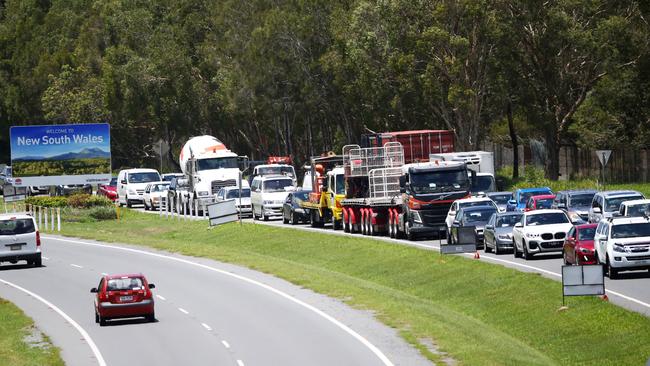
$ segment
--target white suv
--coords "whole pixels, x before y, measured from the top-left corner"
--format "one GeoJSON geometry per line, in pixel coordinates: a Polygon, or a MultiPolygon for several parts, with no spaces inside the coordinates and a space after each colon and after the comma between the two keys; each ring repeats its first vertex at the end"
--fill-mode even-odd
{"type": "Polygon", "coordinates": [[[650,221],[644,217],[621,217],[599,221],[594,238],[594,247],[596,254],[596,258],[598,262],[605,265],[606,272],[610,279],[616,279],[620,271],[627,270],[650,269],[650,221]]]}
{"type": "Polygon", "coordinates": [[[526,260],[531,259],[534,254],[545,252],[562,252],[566,234],[573,226],[567,215],[563,210],[555,209],[541,209],[525,212],[522,216],[521,221],[514,226],[513,231],[513,252],[515,257],[523,256],[526,260]]]}
{"type": "Polygon", "coordinates": [[[32,264],[39,268],[42,264],[41,253],[41,244],[40,237],[36,223],[31,215],[20,214],[5,214],[0,216],[0,262],[8,262],[15,263],[21,260],[25,260],[28,264],[32,264]]]}
{"type": "Polygon", "coordinates": [[[292,178],[285,176],[275,175],[273,176],[258,176],[254,178],[251,184],[251,202],[253,219],[261,218],[266,221],[271,216],[282,216],[282,210],[284,202],[290,191],[295,188],[294,182],[292,178]]]}
{"type": "Polygon", "coordinates": [[[590,223],[598,223],[601,219],[612,217],[619,209],[622,202],[633,200],[644,199],[645,197],[637,191],[626,190],[624,191],[605,191],[596,193],[593,198],[591,207],[588,213],[588,219],[590,223]]]}
{"type": "Polygon", "coordinates": [[[130,208],[135,203],[143,203],[144,199],[143,195],[146,187],[149,183],[162,181],[157,169],[127,169],[119,171],[117,184],[118,202],[120,206],[125,205],[130,208]]]}

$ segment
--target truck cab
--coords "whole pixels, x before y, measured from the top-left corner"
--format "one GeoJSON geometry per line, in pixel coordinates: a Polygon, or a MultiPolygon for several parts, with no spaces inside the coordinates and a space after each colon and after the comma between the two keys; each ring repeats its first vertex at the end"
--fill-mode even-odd
{"type": "Polygon", "coordinates": [[[431,162],[440,161],[460,161],[465,162],[469,170],[476,172],[475,176],[471,182],[471,194],[494,192],[496,191],[496,187],[494,163],[494,156],[492,152],[482,151],[472,151],[470,152],[462,152],[448,153],[430,154],[429,158],[431,162]]]}

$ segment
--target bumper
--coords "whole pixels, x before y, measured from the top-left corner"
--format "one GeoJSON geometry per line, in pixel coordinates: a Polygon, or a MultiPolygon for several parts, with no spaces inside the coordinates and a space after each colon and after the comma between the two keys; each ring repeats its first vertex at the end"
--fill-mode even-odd
{"type": "Polygon", "coordinates": [[[97,309],[101,317],[106,318],[123,318],[140,316],[149,315],[154,313],[154,300],[144,300],[138,303],[116,304],[105,302],[100,303],[97,309]]]}
{"type": "Polygon", "coordinates": [[[436,225],[432,225],[417,223],[413,223],[410,229],[411,232],[418,235],[437,235],[443,232],[447,233],[447,227],[445,223],[443,223],[436,225]]]}
{"type": "Polygon", "coordinates": [[[526,242],[526,244],[530,253],[549,253],[553,252],[562,253],[563,251],[564,240],[549,240],[531,239],[526,242]]]}
{"type": "Polygon", "coordinates": [[[282,205],[274,204],[272,205],[265,205],[263,206],[264,214],[268,216],[281,216],[282,214],[282,209],[283,209],[282,205]]]}
{"type": "Polygon", "coordinates": [[[144,202],[143,196],[142,194],[138,194],[132,195],[134,194],[128,194],[128,201],[133,202],[144,202]]]}
{"type": "Polygon", "coordinates": [[[10,262],[23,260],[28,261],[33,261],[41,258],[41,252],[36,252],[38,253],[21,254],[7,255],[1,255],[0,258],[0,262],[10,262]]]}
{"type": "Polygon", "coordinates": [[[650,256],[648,253],[644,253],[644,255],[630,255],[630,253],[610,253],[610,263],[612,267],[617,269],[624,270],[650,269],[650,256]]]}
{"type": "Polygon", "coordinates": [[[509,240],[503,239],[497,239],[495,244],[496,244],[497,247],[501,249],[513,249],[513,243],[512,239],[507,239],[509,240]]]}

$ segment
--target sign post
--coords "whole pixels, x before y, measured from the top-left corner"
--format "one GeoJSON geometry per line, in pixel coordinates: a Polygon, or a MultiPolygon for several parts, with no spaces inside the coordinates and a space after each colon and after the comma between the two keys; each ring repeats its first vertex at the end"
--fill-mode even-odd
{"type": "Polygon", "coordinates": [[[447,244],[443,245],[440,245],[440,253],[443,254],[473,253],[475,253],[477,249],[476,238],[476,229],[474,226],[458,227],[457,232],[458,236],[457,241],[453,244],[449,244],[450,238],[447,238],[447,244]]]}
{"type": "Polygon", "coordinates": [[[210,226],[215,226],[226,223],[236,221],[238,220],[238,216],[235,199],[231,199],[223,201],[219,201],[207,205],[209,217],[209,222],[210,226]]]}
{"type": "Polygon", "coordinates": [[[605,166],[606,166],[611,155],[612,150],[598,150],[597,149],[596,154],[601,164],[602,170],[602,179],[603,191],[605,188],[605,166]]]}
{"type": "Polygon", "coordinates": [[[563,265],[562,270],[563,300],[563,306],[565,305],[565,296],[577,296],[600,295],[605,295],[604,274],[602,265],[585,265],[579,266],[563,265]]]}

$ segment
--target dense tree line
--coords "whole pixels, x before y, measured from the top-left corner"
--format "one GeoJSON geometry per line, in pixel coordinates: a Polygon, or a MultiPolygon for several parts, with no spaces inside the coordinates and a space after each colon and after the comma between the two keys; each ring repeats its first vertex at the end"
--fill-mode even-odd
{"type": "Polygon", "coordinates": [[[458,148],[471,150],[486,139],[514,145],[528,138],[544,139],[548,151],[547,166],[550,178],[557,175],[559,145],[568,143],[601,147],[648,147],[650,134],[650,50],[649,4],[641,1],[571,0],[387,0],[383,1],[339,0],[0,0],[0,159],[8,160],[8,128],[12,125],[52,123],[109,122],[112,126],[113,166],[153,164],[154,144],[159,138],[171,143],[174,158],[186,137],[204,133],[215,135],[237,152],[259,159],[271,154],[291,154],[298,160],[356,142],[362,132],[427,128],[455,130],[458,148]]]}

